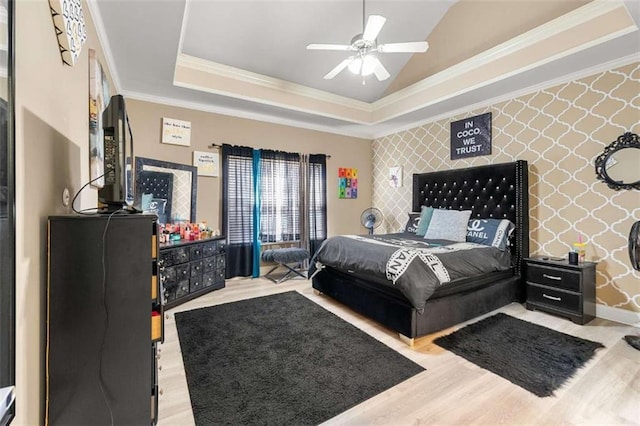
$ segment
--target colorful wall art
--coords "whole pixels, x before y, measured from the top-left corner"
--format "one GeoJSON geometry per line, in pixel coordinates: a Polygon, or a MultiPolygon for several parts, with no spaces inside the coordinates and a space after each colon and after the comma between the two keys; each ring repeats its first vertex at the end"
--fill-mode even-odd
{"type": "Polygon", "coordinates": [[[353,199],[357,198],[357,190],[358,186],[357,177],[357,169],[353,168],[339,168],[338,171],[339,193],[338,194],[340,199],[353,199]]]}

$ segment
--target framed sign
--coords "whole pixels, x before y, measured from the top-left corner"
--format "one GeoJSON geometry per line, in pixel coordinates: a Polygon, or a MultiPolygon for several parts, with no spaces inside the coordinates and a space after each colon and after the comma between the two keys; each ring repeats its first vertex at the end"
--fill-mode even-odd
{"type": "Polygon", "coordinates": [[[492,112],[487,113],[457,121],[451,123],[450,127],[451,135],[451,158],[452,160],[491,154],[491,148],[492,112]]]}
{"type": "Polygon", "coordinates": [[[162,143],[185,146],[190,146],[190,142],[191,122],[163,117],[162,122],[162,143]]]}
{"type": "Polygon", "coordinates": [[[219,156],[217,152],[215,153],[208,152],[194,151],[193,154],[193,165],[197,167],[198,171],[198,176],[202,176],[219,177],[219,156]]]}

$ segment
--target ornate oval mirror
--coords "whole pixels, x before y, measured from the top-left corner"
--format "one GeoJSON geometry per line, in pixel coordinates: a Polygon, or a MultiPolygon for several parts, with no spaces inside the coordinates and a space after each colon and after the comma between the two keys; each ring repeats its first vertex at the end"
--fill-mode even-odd
{"type": "Polygon", "coordinates": [[[595,161],[595,170],[598,179],[603,181],[611,188],[615,190],[626,189],[640,189],[640,142],[637,134],[626,132],[615,141],[606,147],[602,154],[597,157],[595,161]]]}

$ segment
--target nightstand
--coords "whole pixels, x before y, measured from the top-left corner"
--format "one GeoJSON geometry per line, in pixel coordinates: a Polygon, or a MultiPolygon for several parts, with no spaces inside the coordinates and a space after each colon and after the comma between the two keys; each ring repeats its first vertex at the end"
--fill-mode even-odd
{"type": "Polygon", "coordinates": [[[525,258],[525,271],[527,294],[526,308],[530,310],[538,310],[566,317],[578,324],[585,324],[595,318],[595,269],[597,264],[593,262],[584,262],[577,265],[571,265],[566,260],[562,261],[544,260],[539,257],[534,258],[525,258]]]}

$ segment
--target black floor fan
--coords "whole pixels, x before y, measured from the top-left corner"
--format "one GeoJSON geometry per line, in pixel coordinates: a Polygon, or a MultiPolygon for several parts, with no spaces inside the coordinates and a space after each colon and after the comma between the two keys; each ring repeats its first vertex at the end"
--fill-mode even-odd
{"type": "Polygon", "coordinates": [[[377,228],[382,224],[383,218],[382,212],[378,208],[371,207],[364,210],[361,215],[361,223],[364,227],[368,229],[370,235],[372,235],[375,228],[377,228]]]}

